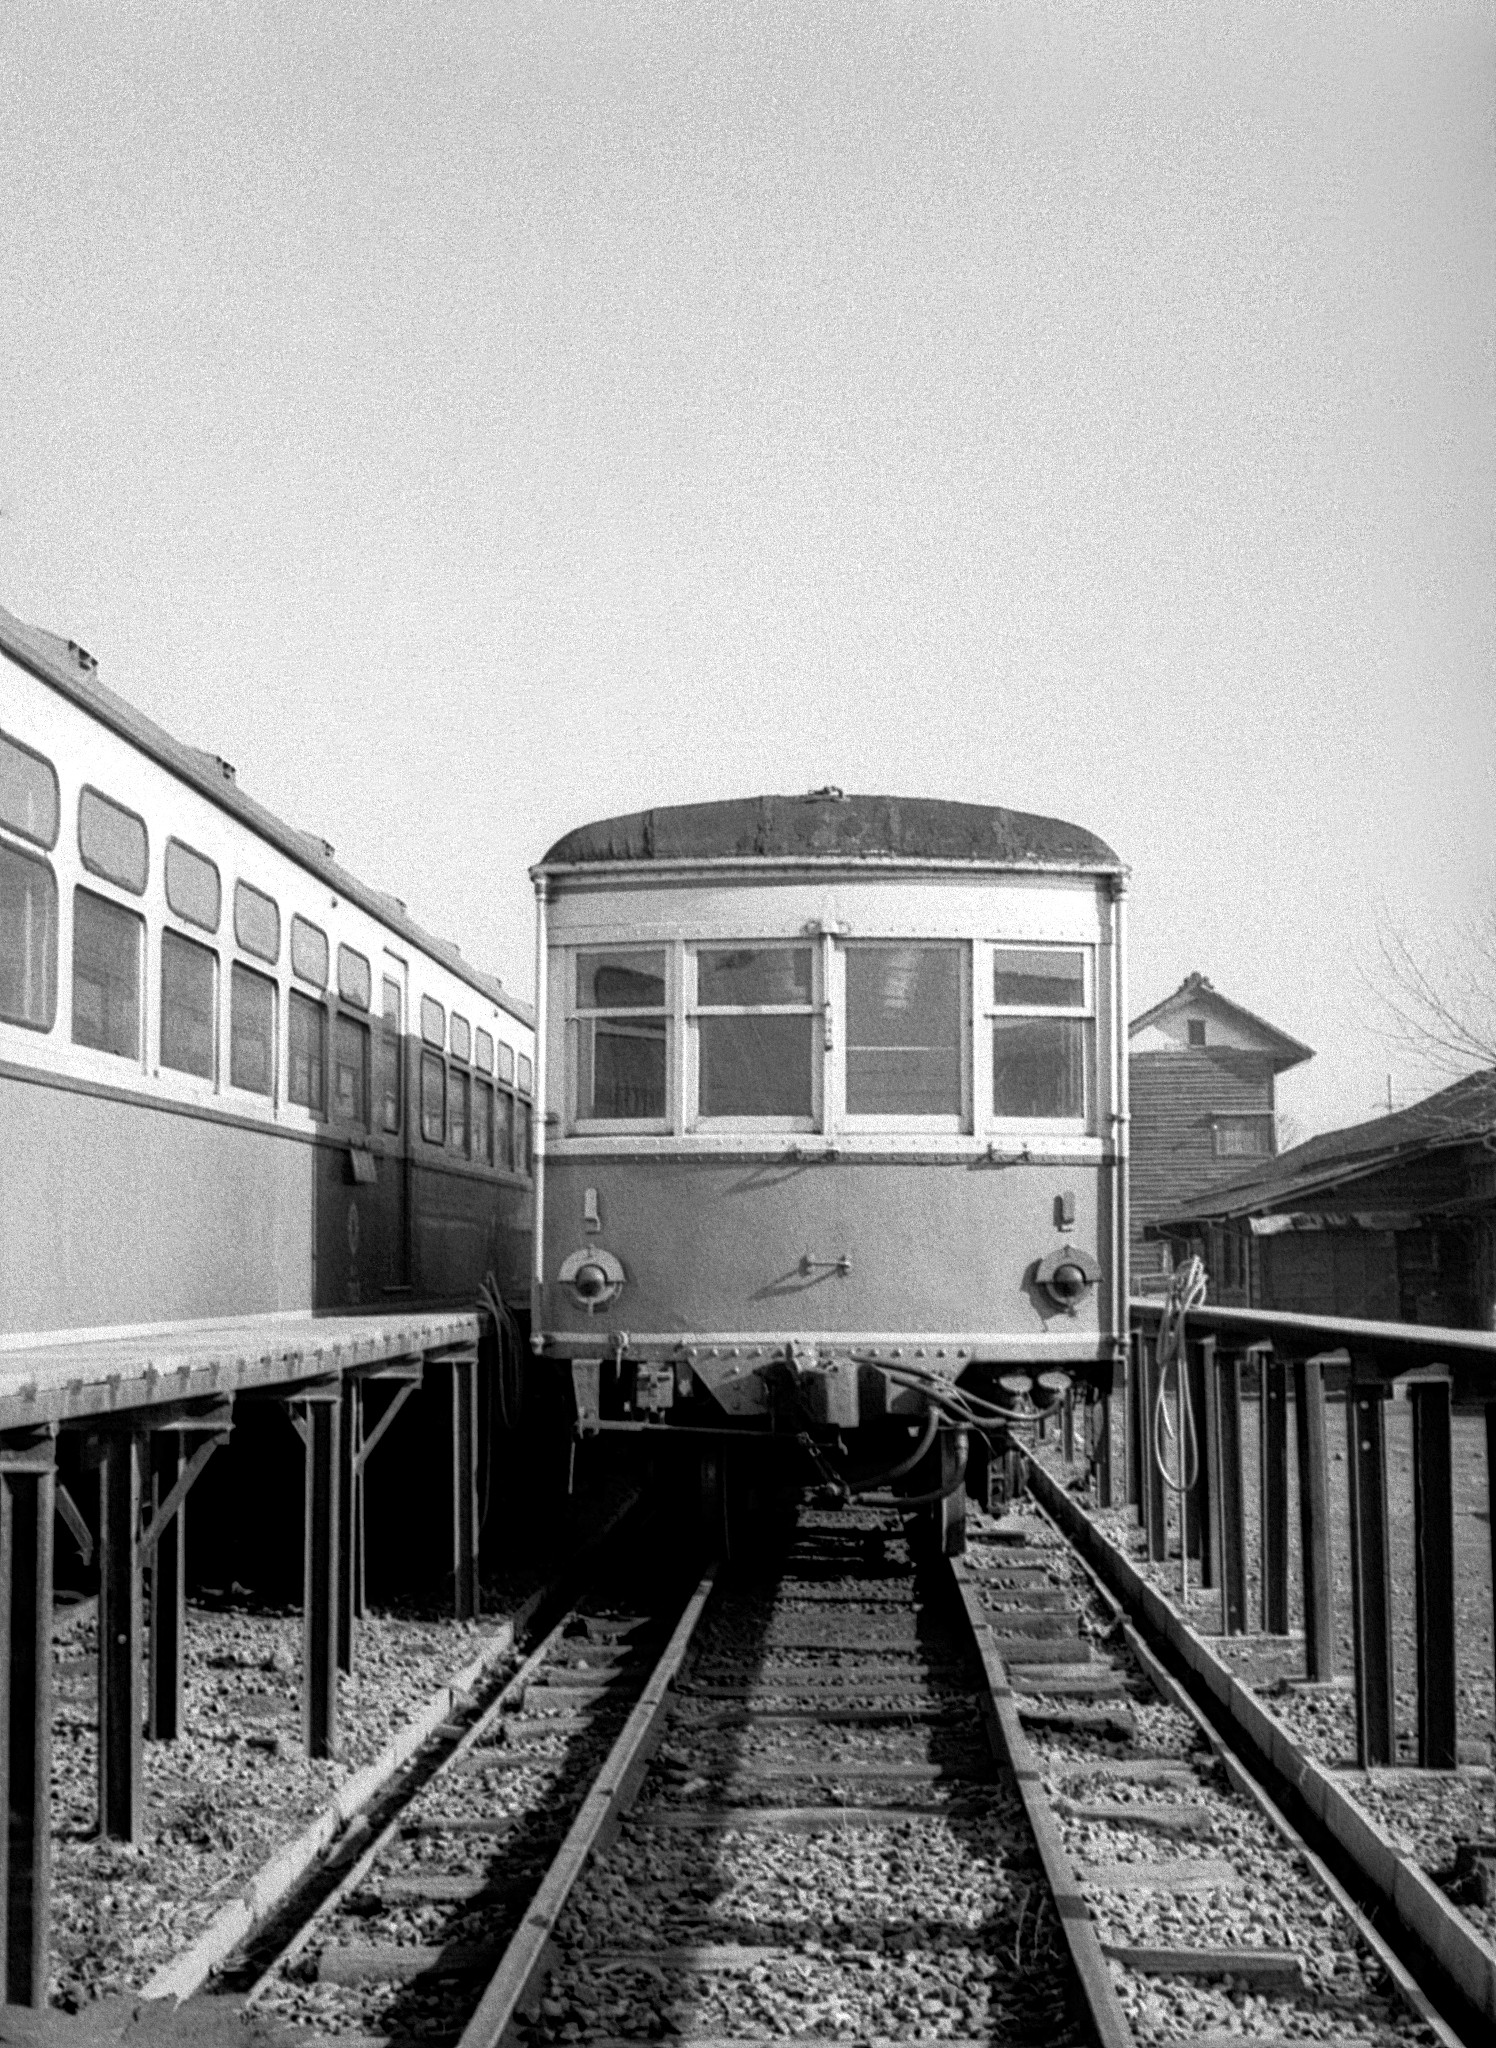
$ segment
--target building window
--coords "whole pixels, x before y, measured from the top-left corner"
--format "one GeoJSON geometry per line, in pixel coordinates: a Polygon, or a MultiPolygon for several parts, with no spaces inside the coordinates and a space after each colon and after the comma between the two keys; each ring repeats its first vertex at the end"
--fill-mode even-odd
{"type": "Polygon", "coordinates": [[[964,1108],[962,1065],[962,946],[950,943],[855,943],[846,947],[846,1111],[851,1116],[960,1119],[964,1108]]]}
{"type": "Polygon", "coordinates": [[[168,839],[165,860],[165,881],[168,906],[176,916],[207,931],[217,932],[221,916],[221,881],[216,863],[175,839],[168,839]]]}
{"type": "Polygon", "coordinates": [[[276,1025],[276,985],[272,980],[235,961],[231,973],[231,1022],[230,1081],[234,1087],[268,1097],[274,1093],[276,1025]]]}
{"type": "Polygon", "coordinates": [[[51,1031],[56,1013],[58,926],[57,884],[48,862],[0,843],[0,1018],[35,1030],[51,1031]]]}
{"type": "Polygon", "coordinates": [[[1220,1157],[1254,1157],[1271,1156],[1275,1150],[1273,1116],[1269,1114],[1217,1116],[1212,1123],[1214,1155],[1220,1157]]]}
{"type": "Polygon", "coordinates": [[[322,1004],[292,991],[288,1003],[288,1063],[287,1100],[306,1108],[313,1116],[322,1117],[325,1113],[326,1014],[322,1004]]]}
{"type": "Polygon", "coordinates": [[[380,1066],[383,1130],[392,1134],[400,1132],[402,1116],[402,991],[398,981],[386,977],[382,983],[382,1020],[380,1044],[380,1066]]]}
{"type": "Polygon", "coordinates": [[[278,961],[280,942],[280,912],[274,899],[243,881],[235,885],[235,934],[237,942],[242,949],[273,965],[278,961]]]}
{"type": "Polygon", "coordinates": [[[370,962],[365,956],[349,946],[340,944],[338,948],[338,987],[341,1000],[365,1012],[370,1008],[372,980],[370,962]]]}
{"type": "Polygon", "coordinates": [[[60,826],[60,793],[57,775],[50,762],[34,750],[0,734],[0,824],[48,851],[56,844],[60,826]]]}
{"type": "Polygon", "coordinates": [[[85,869],[137,895],[144,893],[148,872],[148,836],[143,818],[89,787],[79,795],[79,852],[85,869]]]}
{"type": "Polygon", "coordinates": [[[669,1022],[666,1006],[666,957],[664,949],[583,951],[576,954],[575,1069],[577,1116],[582,1121],[663,1122],[666,1116],[669,1022]]]}
{"type": "Polygon", "coordinates": [[[421,1059],[420,1089],[421,1103],[421,1127],[423,1139],[432,1144],[444,1144],[446,1135],[446,1069],[443,1060],[433,1053],[423,1052],[421,1059]]]}
{"type": "Polygon", "coordinates": [[[695,953],[698,1115],[703,1119],[773,1119],[807,1126],[813,1114],[815,1018],[813,1011],[812,950],[807,946],[702,948],[695,953]]]}
{"type": "Polygon", "coordinates": [[[334,1118],[343,1125],[368,1128],[368,1087],[369,1031],[367,1026],[355,1019],[340,1015],[335,1018],[333,1028],[333,1082],[334,1118]]]}
{"type": "Polygon", "coordinates": [[[291,919],[290,938],[291,965],[293,974],[320,991],[327,987],[329,960],[329,941],[324,931],[299,915],[293,914],[291,919]]]}
{"type": "Polygon", "coordinates": [[[160,1066],[212,1080],[216,1069],[217,954],[211,949],[168,928],[162,932],[161,975],[160,1066]]]}
{"type": "Polygon", "coordinates": [[[1089,1112],[1093,1025],[1090,952],[1088,948],[997,945],[994,949],[992,1032],[993,1113],[996,1120],[1085,1122],[1089,1112]]]}
{"type": "Polygon", "coordinates": [[[493,1115],[494,1091],[491,1083],[475,1078],[472,1108],[472,1155],[475,1160],[488,1166],[493,1164],[493,1115]]]}
{"type": "Polygon", "coordinates": [[[1207,1044],[1205,1019],[1191,1018],[1187,1020],[1187,1041],[1190,1047],[1203,1047],[1207,1044]]]}
{"type": "Polygon", "coordinates": [[[450,1148],[462,1156],[466,1156],[468,1140],[469,1080],[467,1073],[454,1069],[449,1076],[448,1111],[448,1140],[450,1148]]]}
{"type": "Polygon", "coordinates": [[[80,888],[75,890],[73,950],[73,1042],[121,1057],[140,1058],[140,985],[144,921],[137,914],[80,888]]]}
{"type": "Polygon", "coordinates": [[[429,996],[423,996],[421,1002],[421,1030],[424,1041],[439,1051],[446,1049],[446,1015],[443,1005],[429,996]]]}

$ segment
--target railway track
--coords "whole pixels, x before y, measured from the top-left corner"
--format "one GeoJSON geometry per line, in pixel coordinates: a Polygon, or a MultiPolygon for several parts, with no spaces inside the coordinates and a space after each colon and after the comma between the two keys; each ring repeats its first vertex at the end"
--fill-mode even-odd
{"type": "Polygon", "coordinates": [[[303,1918],[218,1980],[265,2011],[356,2048],[418,2041],[618,2048],[645,2040],[1023,2043],[1236,2041],[1453,2045],[1449,2030],[1151,1658],[1052,1523],[1027,1503],[997,1525],[977,1516],[967,1560],[917,1562],[894,1515],[803,1511],[789,1546],[758,1579],[711,1569],[645,1608],[627,1582],[595,1590],[544,1638],[495,1702],[455,1739],[430,1776],[341,1866],[303,1918]]]}

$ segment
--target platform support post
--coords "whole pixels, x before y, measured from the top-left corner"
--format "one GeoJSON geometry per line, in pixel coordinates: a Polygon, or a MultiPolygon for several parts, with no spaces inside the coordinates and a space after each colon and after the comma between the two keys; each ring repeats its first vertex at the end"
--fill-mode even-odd
{"type": "Polygon", "coordinates": [[[339,1448],[339,1489],[342,1512],[339,1520],[337,1594],[337,1663],[340,1671],[353,1672],[358,1620],[362,1614],[363,1491],[361,1463],[363,1436],[364,1387],[360,1379],[351,1376],[344,1383],[339,1448]]]}
{"type": "Polygon", "coordinates": [[[342,1398],[339,1388],[296,1397],[305,1417],[303,1654],[304,1658],[303,1732],[307,1755],[315,1760],[338,1756],[338,1656],[337,1600],[340,1512],[339,1489],[342,1398]]]}
{"type": "Polygon", "coordinates": [[[438,1466],[444,1498],[439,1526],[451,1574],[454,1615],[461,1620],[476,1619],[480,1609],[478,1556],[479,1530],[477,1451],[477,1354],[469,1352],[427,1360],[427,1384],[435,1395],[438,1424],[438,1466]]]}
{"type": "Polygon", "coordinates": [[[1110,1510],[1114,1506],[1113,1487],[1113,1397],[1109,1392],[1102,1395],[1092,1408],[1093,1426],[1097,1433],[1093,1443],[1097,1505],[1100,1510],[1110,1510]]]}
{"type": "Polygon", "coordinates": [[[1363,1768],[1394,1763],[1395,1757],[1395,1715],[1386,1488],[1386,1464],[1382,1388],[1355,1384],[1354,1368],[1347,1409],[1353,1615],[1356,1670],[1357,1763],[1363,1768]]]}
{"type": "Polygon", "coordinates": [[[103,1837],[134,1843],[140,1839],[142,1816],[142,1671],[143,1627],[141,1576],[138,1554],[144,1449],[148,1440],[137,1431],[119,1430],[105,1437],[100,1475],[100,1587],[98,1617],[98,1753],[100,1830],[103,1837]]]}
{"type": "Polygon", "coordinates": [[[1154,1432],[1154,1409],[1158,1391],[1160,1370],[1155,1339],[1146,1334],[1141,1344],[1142,1384],[1141,1422],[1143,1449],[1143,1493],[1147,1556],[1152,1561],[1163,1561],[1168,1555],[1168,1526],[1164,1479],[1157,1459],[1154,1432]]]}
{"type": "Polygon", "coordinates": [[[1247,1630],[1247,1586],[1242,1445],[1242,1362],[1239,1352],[1216,1356],[1214,1339],[1206,1339],[1212,1350],[1206,1362],[1207,1435],[1213,1446],[1216,1548],[1222,1607],[1221,1622],[1223,1635],[1241,1635],[1247,1630]]]}
{"type": "Polygon", "coordinates": [[[1141,1419],[1144,1400],[1142,1354],[1143,1335],[1135,1328],[1130,1332],[1126,1365],[1125,1412],[1124,1410],[1127,1503],[1136,1509],[1140,1523],[1145,1519],[1144,1476],[1144,1436],[1141,1419]]]}
{"type": "Polygon", "coordinates": [[[1213,1462],[1206,1419],[1207,1343],[1213,1347],[1213,1339],[1189,1340],[1179,1370],[1186,1372],[1191,1412],[1194,1417],[1197,1454],[1195,1483],[1184,1496],[1185,1525],[1189,1556],[1201,1560],[1201,1587],[1210,1588],[1217,1584],[1214,1537],[1213,1498],[1213,1462]]]}
{"type": "MultiPolygon", "coordinates": [[[[181,1727],[183,1692],[183,1647],[185,1631],[185,1500],[157,1539],[150,1574],[150,1632],[148,1702],[148,1734],[152,1741],[176,1740],[181,1727]]],[[[161,1431],[151,1439],[151,1501],[153,1517],[181,1477],[184,1460],[183,1436],[178,1431],[161,1431]]]]}
{"type": "Polygon", "coordinates": [[[1334,1621],[1323,1366],[1319,1357],[1295,1361],[1295,1422],[1301,1540],[1306,1678],[1318,1682],[1329,1682],[1334,1672],[1334,1621]]]}
{"type": "Polygon", "coordinates": [[[49,1956],[53,1525],[55,1509],[55,1450],[51,1435],[37,1442],[0,1447],[0,1745],[0,1816],[8,1815],[8,1824],[0,1829],[0,1989],[7,2004],[38,2008],[46,2005],[49,1956]]]}
{"type": "Polygon", "coordinates": [[[1269,1352],[1259,1353],[1261,1440],[1261,1625],[1264,1633],[1282,1636],[1289,1632],[1288,1580],[1289,1556],[1287,1390],[1287,1365],[1269,1352]]]}
{"type": "Polygon", "coordinates": [[[1412,1409],[1417,1669],[1418,1763],[1423,1768],[1454,1769],[1457,1763],[1457,1699],[1455,1653],[1454,1540],[1451,1453],[1451,1389],[1448,1379],[1414,1382],[1408,1389],[1412,1409]]]}
{"type": "Polygon", "coordinates": [[[1067,1467],[1073,1465],[1075,1458],[1075,1431],[1074,1422],[1075,1408],[1073,1387],[1067,1387],[1062,1397],[1061,1430],[1062,1458],[1067,1467]]]}

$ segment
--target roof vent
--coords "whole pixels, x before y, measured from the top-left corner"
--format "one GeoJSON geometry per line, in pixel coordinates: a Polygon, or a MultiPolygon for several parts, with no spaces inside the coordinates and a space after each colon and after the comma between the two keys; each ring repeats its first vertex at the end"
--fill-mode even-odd
{"type": "Polygon", "coordinates": [[[808,794],[808,800],[847,801],[845,793],[840,787],[833,785],[827,785],[812,790],[808,794]]]}
{"type": "Polygon", "coordinates": [[[78,643],[70,639],[67,643],[68,650],[74,657],[79,668],[86,673],[97,671],[98,660],[78,643]]]}
{"type": "Polygon", "coordinates": [[[236,783],[236,770],[233,764],[218,756],[212,756],[224,781],[231,784],[236,783]]]}

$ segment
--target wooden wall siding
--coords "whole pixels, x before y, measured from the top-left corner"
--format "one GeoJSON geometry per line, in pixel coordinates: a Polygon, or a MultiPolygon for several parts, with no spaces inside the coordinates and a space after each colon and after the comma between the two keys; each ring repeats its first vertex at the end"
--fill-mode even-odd
{"type": "Polygon", "coordinates": [[[1259,1055],[1207,1047],[1182,1051],[1133,1054],[1130,1058],[1131,1114],[1131,1214],[1134,1239],[1139,1237],[1143,1225],[1177,1212],[1190,1197],[1205,1189],[1244,1179],[1264,1162],[1251,1156],[1215,1157],[1212,1124],[1219,1116],[1273,1113],[1274,1077],[1271,1062],[1259,1055]]]}
{"type": "Polygon", "coordinates": [[[1392,1232],[1332,1231],[1287,1234],[1260,1242],[1261,1294],[1256,1306],[1306,1314],[1335,1315],[1381,1320],[1400,1320],[1398,1246],[1392,1232]]]}

